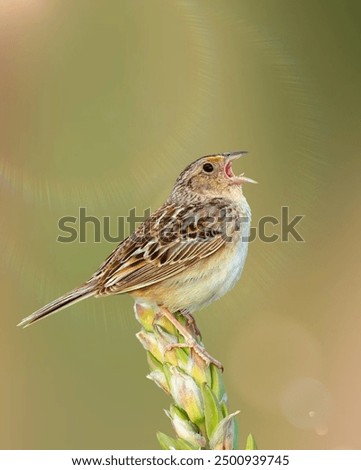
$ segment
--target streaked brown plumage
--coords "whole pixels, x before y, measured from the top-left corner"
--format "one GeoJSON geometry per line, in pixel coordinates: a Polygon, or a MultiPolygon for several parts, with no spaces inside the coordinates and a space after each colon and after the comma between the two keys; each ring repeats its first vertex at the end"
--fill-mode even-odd
{"type": "Polygon", "coordinates": [[[89,280],[78,288],[46,305],[21,321],[19,325],[25,327],[80,300],[93,296],[97,297],[128,292],[138,302],[161,308],[167,312],[186,311],[190,313],[199,309],[221,296],[233,286],[241,273],[247,252],[247,242],[243,239],[248,235],[250,223],[250,210],[242,191],[242,183],[254,181],[241,175],[237,177],[232,173],[231,161],[246,152],[233,152],[202,157],[187,167],[179,176],[167,201],[155,212],[129,237],[121,242],[89,280]]]}

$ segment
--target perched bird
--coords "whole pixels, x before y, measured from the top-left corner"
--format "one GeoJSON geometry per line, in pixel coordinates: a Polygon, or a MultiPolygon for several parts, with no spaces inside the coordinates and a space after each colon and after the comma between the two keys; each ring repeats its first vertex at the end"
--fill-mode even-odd
{"type": "Polygon", "coordinates": [[[139,226],[135,232],[121,243],[117,247],[86,283],[46,305],[21,321],[18,325],[25,327],[45,317],[88,297],[96,297],[124,293],[129,293],[137,303],[146,304],[168,318],[185,338],[184,347],[190,347],[207,362],[212,362],[221,367],[220,363],[211,357],[196,341],[187,328],[176,319],[173,313],[182,312],[192,320],[191,314],[224,295],[233,286],[240,276],[246,259],[251,216],[251,211],[242,190],[244,183],[255,181],[243,175],[235,176],[232,169],[232,161],[248,152],[239,151],[201,157],[186,168],[178,177],[169,197],[164,204],[139,226]]]}

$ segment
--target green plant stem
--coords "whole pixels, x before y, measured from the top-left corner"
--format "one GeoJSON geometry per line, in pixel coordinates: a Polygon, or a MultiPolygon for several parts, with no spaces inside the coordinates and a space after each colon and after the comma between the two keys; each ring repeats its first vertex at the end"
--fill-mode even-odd
{"type": "MultiPolygon", "coordinates": [[[[213,364],[208,364],[202,359],[190,348],[172,348],[172,345],[186,342],[184,338],[176,329],[167,318],[158,314],[153,310],[140,304],[135,304],[135,311],[136,318],[142,327],[137,337],[147,352],[147,356],[150,372],[147,377],[172,398],[173,402],[166,414],[170,419],[177,437],[172,437],[160,432],[156,434],[162,449],[217,449],[229,450],[238,448],[238,427],[235,417],[239,412],[229,413],[222,372],[213,364]]],[[[254,439],[250,434],[247,440],[247,448],[257,448],[254,439]]],[[[183,315],[175,314],[178,320],[184,325],[188,322],[183,315]]],[[[201,344],[199,338],[194,335],[197,342],[201,344]]]]}

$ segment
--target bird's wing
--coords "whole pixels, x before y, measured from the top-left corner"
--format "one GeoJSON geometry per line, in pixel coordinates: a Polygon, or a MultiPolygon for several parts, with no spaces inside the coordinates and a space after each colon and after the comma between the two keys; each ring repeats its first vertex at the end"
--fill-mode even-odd
{"type": "Polygon", "coordinates": [[[225,199],[217,198],[207,204],[195,203],[184,208],[178,208],[173,205],[164,205],[140,226],[134,234],[119,245],[94,275],[98,282],[100,296],[105,294],[128,292],[152,285],[178,274],[199,261],[212,255],[225,245],[234,232],[240,229],[240,215],[238,209],[225,199]]]}

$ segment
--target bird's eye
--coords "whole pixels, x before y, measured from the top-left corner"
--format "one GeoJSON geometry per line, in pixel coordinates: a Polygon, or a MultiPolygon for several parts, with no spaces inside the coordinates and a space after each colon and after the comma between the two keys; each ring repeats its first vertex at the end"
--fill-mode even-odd
{"type": "Polygon", "coordinates": [[[208,173],[211,173],[214,169],[213,165],[210,163],[205,163],[203,166],[203,170],[208,173]]]}

